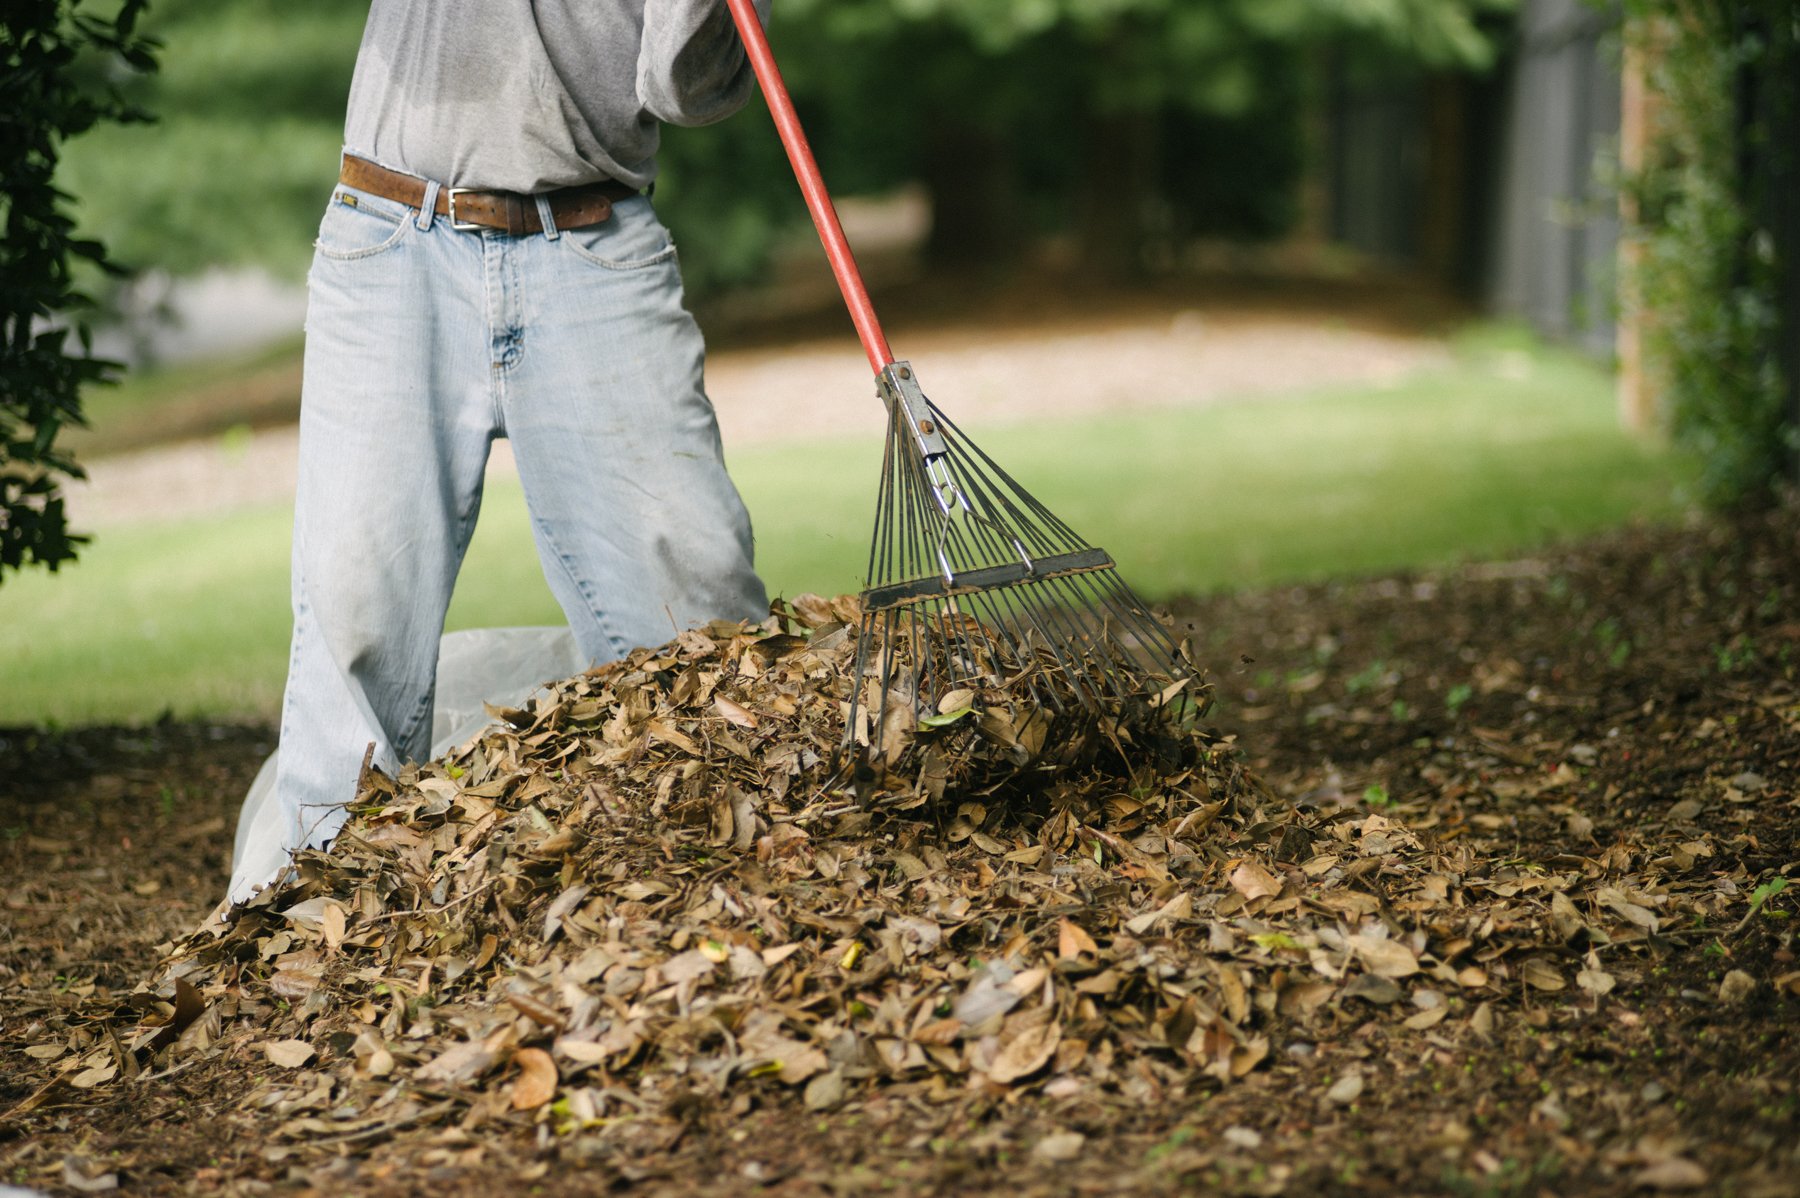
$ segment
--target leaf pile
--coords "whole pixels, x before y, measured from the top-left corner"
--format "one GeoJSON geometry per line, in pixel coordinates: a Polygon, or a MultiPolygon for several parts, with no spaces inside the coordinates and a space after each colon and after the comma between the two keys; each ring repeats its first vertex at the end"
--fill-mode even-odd
{"type": "Polygon", "coordinates": [[[1430,1037],[1447,1020],[1481,1035],[1495,1027],[1494,1007],[1564,991],[1603,996],[1634,966],[1609,963],[1679,916],[1714,915],[1743,900],[1734,878],[1706,873],[1709,837],[1691,829],[1654,859],[1624,849],[1528,869],[1419,832],[1365,804],[1280,805],[1240,768],[1227,741],[1187,726],[1177,767],[1133,774],[1117,753],[1041,764],[1015,734],[1031,717],[998,691],[971,696],[971,716],[917,731],[921,772],[857,792],[831,767],[854,656],[854,600],[805,600],[765,626],[714,625],[563,683],[444,759],[367,783],[332,849],[311,853],[229,922],[214,918],[177,947],[135,1033],[91,1049],[75,1085],[93,1085],[151,1055],[162,1069],[211,1060],[261,1074],[249,1101],[294,1141],[371,1138],[413,1124],[529,1117],[563,1133],[792,1094],[809,1109],[831,1109],[880,1089],[944,1104],[1022,1093],[1095,1096],[1141,1108],[1245,1078],[1281,1047],[1326,1040],[1385,1008],[1408,1031],[1430,1037]]]}
{"type": "MultiPolygon", "coordinates": [[[[567,681],[446,758],[387,779],[372,771],[332,849],[310,854],[227,922],[212,920],[171,955],[166,988],[132,1047],[214,1052],[248,1041],[278,1070],[329,1063],[335,1086],[390,1085],[394,1078],[468,1102],[499,1078],[509,1104],[532,1109],[559,1093],[582,1120],[619,1101],[662,1104],[676,1090],[721,1094],[738,1084],[805,1084],[809,1103],[828,1106],[861,1080],[977,1076],[1004,1085],[1081,1063],[1101,1077],[1157,1035],[1182,1052],[1200,1024],[1194,980],[1177,988],[1174,1031],[1158,1024],[1170,970],[1143,953],[1138,937],[1185,920],[1194,908],[1175,878],[1204,868],[1201,843],[1244,822],[1247,782],[1226,746],[1204,728],[1161,724],[1163,744],[1134,744],[1123,726],[1068,737],[1018,690],[978,685],[946,695],[939,714],[865,754],[856,777],[834,761],[855,672],[857,602],[802,596],[762,627],[718,623],[567,681]],[[1074,1027],[1125,1018],[1133,1042],[1077,1037],[1074,1027]],[[1084,914],[1130,897],[1129,931],[1084,914]],[[1150,775],[1139,758],[1178,764],[1150,775]],[[1111,939],[1103,953],[1084,924],[1111,939]]],[[[1246,1020],[1243,984],[1227,976],[1223,1028],[1246,1020]]],[[[1226,1074],[1240,1034],[1218,1031],[1204,1046],[1226,1074]]]]}

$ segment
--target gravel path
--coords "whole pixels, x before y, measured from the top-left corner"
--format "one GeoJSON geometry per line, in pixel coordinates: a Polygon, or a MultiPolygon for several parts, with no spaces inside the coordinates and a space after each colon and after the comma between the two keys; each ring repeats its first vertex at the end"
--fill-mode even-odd
{"type": "MultiPolygon", "coordinates": [[[[1105,322],[1063,320],[992,331],[962,325],[909,331],[901,350],[919,365],[925,388],[967,428],[1033,419],[1058,419],[1090,413],[1190,406],[1294,394],[1332,385],[1389,383],[1448,360],[1447,347],[1435,338],[1275,311],[1187,309],[1114,317],[1105,322]]],[[[292,426],[248,435],[166,446],[89,463],[90,480],[69,487],[69,509],[78,528],[103,528],[166,521],[285,501],[294,489],[297,434],[292,426]]],[[[882,426],[865,361],[852,340],[833,338],[772,347],[724,350],[709,357],[708,380],[728,449],[849,434],[875,434],[882,426]]],[[[512,457],[501,442],[490,465],[490,478],[513,475],[512,457]]]]}

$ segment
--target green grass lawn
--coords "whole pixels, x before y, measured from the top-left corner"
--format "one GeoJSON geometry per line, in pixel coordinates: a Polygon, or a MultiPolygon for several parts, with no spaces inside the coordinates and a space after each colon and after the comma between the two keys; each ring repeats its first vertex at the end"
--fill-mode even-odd
{"type": "MultiPolygon", "coordinates": [[[[1346,390],[1282,400],[1051,424],[966,430],[1010,472],[1090,540],[1111,550],[1129,581],[1151,597],[1500,556],[1635,519],[1667,519],[1680,510],[1680,473],[1669,456],[1618,431],[1609,375],[1568,355],[1496,342],[1466,346],[1457,367],[1387,389],[1346,390]]],[[[62,574],[11,576],[0,587],[0,724],[149,720],[168,710],[178,716],[269,717],[277,707],[286,657],[288,512],[285,508],[107,532],[62,574]]],[[[732,467],[756,520],[759,562],[773,593],[855,590],[866,558],[880,448],[872,437],[750,450],[733,455],[732,467]]],[[[450,615],[451,627],[555,622],[561,618],[539,574],[519,488],[493,486],[450,615]]]]}

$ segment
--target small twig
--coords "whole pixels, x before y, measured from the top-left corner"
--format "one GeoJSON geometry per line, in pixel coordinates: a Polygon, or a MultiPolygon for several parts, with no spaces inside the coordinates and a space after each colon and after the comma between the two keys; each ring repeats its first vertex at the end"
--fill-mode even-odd
{"type": "Polygon", "coordinates": [[[179,1074],[192,1068],[208,1058],[200,1056],[194,1056],[183,1062],[158,1073],[142,1075],[137,1079],[139,1083],[146,1083],[164,1080],[179,1074]]]}
{"type": "Polygon", "coordinates": [[[1762,903],[1754,903],[1743,918],[1724,935],[1734,938],[1743,933],[1761,911],[1762,903]]]}
{"type": "Polygon", "coordinates": [[[1079,825],[1082,832],[1095,838],[1110,847],[1124,859],[1134,862],[1142,858],[1143,853],[1111,834],[1084,824],[1079,825]]]}
{"type": "MultiPolygon", "coordinates": [[[[1647,933],[1646,939],[1675,940],[1679,941],[1721,936],[1714,928],[1676,928],[1647,933]]],[[[1723,935],[1734,935],[1737,929],[1723,935]]]]}
{"type": "Polygon", "coordinates": [[[313,1147],[354,1142],[377,1137],[414,1124],[430,1120],[453,1109],[456,1104],[454,1100],[447,1100],[435,1106],[427,1108],[412,1115],[353,1132],[307,1140],[302,1147],[313,1147]]]}
{"type": "Polygon", "coordinates": [[[797,813],[787,821],[797,825],[803,820],[809,822],[850,813],[860,809],[857,804],[852,803],[836,807],[831,807],[816,811],[804,811],[797,813]]]}
{"type": "Polygon", "coordinates": [[[361,922],[370,924],[397,919],[445,913],[491,889],[500,879],[492,878],[472,891],[437,908],[424,908],[385,913],[369,917],[361,922]]]}

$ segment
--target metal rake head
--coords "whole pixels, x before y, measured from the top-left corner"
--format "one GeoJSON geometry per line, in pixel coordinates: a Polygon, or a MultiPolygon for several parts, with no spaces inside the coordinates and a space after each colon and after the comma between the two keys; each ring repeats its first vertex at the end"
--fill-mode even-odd
{"type": "Polygon", "coordinates": [[[1119,576],[1108,553],[1087,543],[976,446],[922,394],[909,363],[895,362],[876,377],[890,416],[857,653],[856,678],[845,734],[846,746],[893,758],[909,732],[1006,698],[1034,713],[1035,729],[1015,729],[1027,757],[1078,723],[1095,726],[1117,744],[1178,708],[1173,699],[1190,690],[1189,703],[1203,703],[1202,689],[1184,649],[1119,576]]]}

